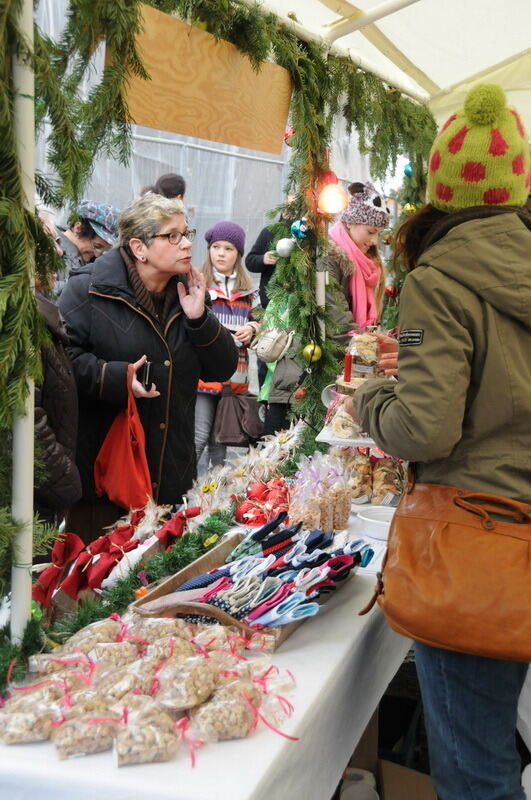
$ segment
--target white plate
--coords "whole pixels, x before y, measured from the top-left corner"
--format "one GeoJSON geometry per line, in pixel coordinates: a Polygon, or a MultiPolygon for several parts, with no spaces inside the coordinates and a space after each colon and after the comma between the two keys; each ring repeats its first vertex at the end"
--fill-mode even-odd
{"type": "Polygon", "coordinates": [[[347,447],[362,447],[366,448],[377,447],[376,443],[372,438],[368,437],[343,438],[335,436],[329,426],[325,426],[316,437],[316,442],[323,442],[332,445],[347,447]]]}

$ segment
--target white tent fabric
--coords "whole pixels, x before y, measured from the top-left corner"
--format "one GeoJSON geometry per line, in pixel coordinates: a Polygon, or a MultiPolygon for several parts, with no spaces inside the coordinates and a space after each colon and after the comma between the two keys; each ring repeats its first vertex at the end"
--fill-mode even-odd
{"type": "MultiPolygon", "coordinates": [[[[480,81],[499,83],[505,89],[509,100],[522,114],[527,131],[531,137],[531,1],[526,0],[411,0],[408,6],[391,13],[360,29],[337,38],[332,46],[348,52],[354,60],[361,63],[422,102],[427,103],[440,124],[460,106],[468,89],[480,81]]],[[[356,4],[342,0],[263,0],[262,5],[282,17],[294,15],[300,26],[314,37],[326,39],[342,19],[400,5],[400,0],[384,3],[380,0],[356,0],[356,4]]]]}
{"type": "MultiPolygon", "coordinates": [[[[161,174],[173,172],[183,175],[187,184],[186,205],[197,234],[193,248],[194,264],[201,265],[205,254],[204,234],[214,223],[225,219],[237,221],[245,230],[248,251],[262,227],[270,222],[267,212],[281,203],[289,169],[290,147],[284,146],[280,157],[233,146],[132,125],[132,156],[128,165],[124,166],[111,159],[102,157],[95,163],[90,183],[85,192],[86,197],[107,202],[121,209],[147,185],[152,185],[161,174]]],[[[344,119],[339,116],[334,123],[331,152],[331,167],[345,183],[369,180],[368,159],[360,154],[355,133],[347,134],[344,119]]],[[[64,25],[68,0],[40,0],[36,12],[36,20],[42,31],[54,38],[58,38],[64,25]]],[[[40,136],[37,148],[37,166],[44,174],[52,171],[47,160],[45,136],[40,136]]],[[[93,58],[93,72],[86,88],[100,77],[105,51],[100,45],[93,58]]],[[[56,221],[63,222],[67,213],[66,209],[57,214],[56,221]]],[[[387,185],[377,187],[382,191],[388,191],[393,185],[391,179],[387,185]]]]}

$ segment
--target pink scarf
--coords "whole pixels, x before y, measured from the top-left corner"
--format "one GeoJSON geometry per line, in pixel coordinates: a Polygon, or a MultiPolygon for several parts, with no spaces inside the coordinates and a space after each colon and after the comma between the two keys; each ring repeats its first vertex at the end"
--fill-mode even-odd
{"type": "Polygon", "coordinates": [[[342,222],[338,220],[329,230],[329,237],[339,248],[343,250],[356,267],[350,279],[350,292],[352,300],[351,310],[354,322],[362,328],[376,323],[378,318],[378,311],[374,291],[378,282],[379,272],[378,266],[360,250],[350,237],[346,228],[342,222]]]}

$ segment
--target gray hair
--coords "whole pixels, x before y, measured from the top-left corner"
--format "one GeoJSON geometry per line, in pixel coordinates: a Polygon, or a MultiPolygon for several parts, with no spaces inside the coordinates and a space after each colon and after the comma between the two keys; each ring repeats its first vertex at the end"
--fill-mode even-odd
{"type": "Polygon", "coordinates": [[[119,236],[119,246],[127,247],[131,238],[137,238],[148,245],[160,229],[163,223],[174,215],[179,214],[185,215],[185,208],[182,200],[175,198],[170,199],[149,190],[143,195],[133,200],[120,214],[118,222],[119,236]]]}

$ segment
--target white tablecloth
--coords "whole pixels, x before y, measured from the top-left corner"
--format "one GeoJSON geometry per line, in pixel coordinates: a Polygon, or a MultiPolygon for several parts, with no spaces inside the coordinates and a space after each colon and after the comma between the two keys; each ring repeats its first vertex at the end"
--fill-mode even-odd
{"type": "Polygon", "coordinates": [[[26,800],[33,796],[43,800],[219,800],[329,800],[357,743],[388,684],[398,669],[409,648],[409,641],[391,632],[377,606],[364,618],[356,615],[371,596],[374,577],[358,573],[330,599],[318,616],[307,621],[273,654],[273,663],[293,671],[298,687],[291,698],[296,712],[283,728],[288,734],[300,737],[298,742],[289,741],[263,727],[247,739],[207,746],[197,753],[197,767],[192,768],[186,751],[182,747],[175,761],[164,764],[136,765],[117,769],[111,752],[58,762],[52,743],[15,746],[0,745],[0,797],[4,800],[26,800]]]}

